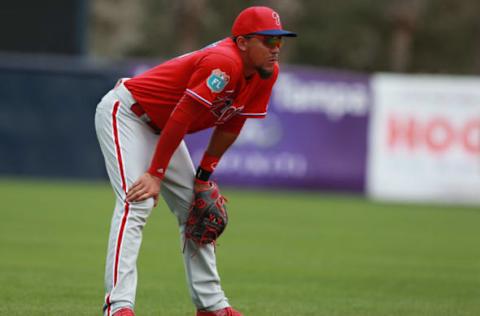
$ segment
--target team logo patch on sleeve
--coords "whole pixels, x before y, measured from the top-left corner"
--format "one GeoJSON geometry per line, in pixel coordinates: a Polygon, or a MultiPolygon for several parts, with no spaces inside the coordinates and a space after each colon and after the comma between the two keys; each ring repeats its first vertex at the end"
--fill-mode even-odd
{"type": "Polygon", "coordinates": [[[218,93],[222,91],[227,85],[230,79],[230,77],[219,69],[214,69],[210,75],[207,79],[206,83],[209,89],[214,93],[218,93]]]}

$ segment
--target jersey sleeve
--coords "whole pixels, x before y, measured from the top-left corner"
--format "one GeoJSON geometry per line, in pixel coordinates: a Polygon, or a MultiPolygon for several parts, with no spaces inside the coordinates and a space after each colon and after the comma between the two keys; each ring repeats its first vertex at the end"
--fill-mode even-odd
{"type": "Polygon", "coordinates": [[[206,56],[199,61],[187,85],[185,93],[205,106],[210,108],[216,97],[224,91],[233,90],[239,77],[241,71],[239,67],[231,57],[219,54],[212,54],[206,56]]]}
{"type": "Polygon", "coordinates": [[[197,102],[184,96],[180,100],[161,133],[158,141],[156,147],[148,172],[153,175],[161,179],[163,179],[172,156],[187,132],[189,127],[194,120],[203,115],[209,115],[211,111],[198,105],[197,102]]]}
{"type": "Polygon", "coordinates": [[[267,111],[269,102],[271,96],[272,90],[278,76],[279,71],[278,64],[274,70],[274,74],[268,79],[264,80],[260,79],[256,85],[254,90],[247,96],[247,100],[244,101],[245,106],[243,110],[239,115],[248,118],[263,118],[267,115],[267,111]]]}

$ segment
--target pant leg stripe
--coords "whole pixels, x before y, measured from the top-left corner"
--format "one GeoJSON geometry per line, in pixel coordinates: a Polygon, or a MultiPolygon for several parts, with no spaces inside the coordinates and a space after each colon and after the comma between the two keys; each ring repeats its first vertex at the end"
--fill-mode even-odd
{"type": "MultiPolygon", "coordinates": [[[[122,184],[122,188],[126,196],[127,189],[126,180],[123,162],[120,145],[117,121],[117,115],[120,104],[117,100],[113,107],[112,117],[113,133],[118,163],[122,184]]],[[[114,266],[113,283],[114,288],[117,283],[118,277],[118,270],[120,258],[120,251],[127,220],[129,211],[129,203],[125,201],[124,211],[118,234],[116,247],[115,254],[114,266]]],[[[111,311],[110,300],[110,294],[107,298],[108,314],[109,316],[111,311]]]]}
{"type": "Polygon", "coordinates": [[[117,282],[118,276],[118,270],[120,255],[120,251],[124,232],[128,215],[129,209],[129,205],[127,202],[125,205],[124,214],[122,220],[120,229],[117,241],[116,253],[115,255],[114,286],[115,286],[117,282]]]}
{"type": "Polygon", "coordinates": [[[122,186],[124,193],[126,193],[127,187],[126,188],[126,183],[124,171],[122,158],[119,140],[118,134],[117,119],[118,118],[116,118],[120,104],[119,100],[115,102],[112,114],[112,119],[114,138],[117,156],[119,167],[122,184],[122,186]]]}
{"type": "Polygon", "coordinates": [[[110,299],[110,295],[108,295],[106,299],[107,309],[107,316],[111,316],[111,310],[110,299]]]}

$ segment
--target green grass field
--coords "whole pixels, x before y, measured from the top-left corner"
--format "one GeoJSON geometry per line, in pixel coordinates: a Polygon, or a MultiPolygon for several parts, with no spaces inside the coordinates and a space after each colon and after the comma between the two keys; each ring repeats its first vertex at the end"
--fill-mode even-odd
{"type": "MultiPolygon", "coordinates": [[[[414,316],[447,316],[480,315],[480,210],[475,208],[382,204],[369,202],[359,197],[313,193],[261,192],[225,190],[229,200],[230,226],[219,241],[218,262],[224,288],[232,304],[248,316],[318,315],[333,316],[414,316]]],[[[1,206],[0,235],[0,315],[99,315],[103,299],[103,273],[108,229],[113,203],[113,196],[107,183],[83,183],[27,181],[4,179],[0,181],[1,206]]],[[[153,213],[146,228],[139,263],[139,284],[136,307],[137,315],[194,316],[194,309],[190,302],[185,281],[175,218],[162,203],[153,213]]]]}

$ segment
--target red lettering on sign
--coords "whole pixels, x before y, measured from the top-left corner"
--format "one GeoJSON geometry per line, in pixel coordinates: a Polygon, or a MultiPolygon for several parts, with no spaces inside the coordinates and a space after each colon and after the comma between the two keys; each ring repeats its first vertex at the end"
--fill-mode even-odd
{"type": "Polygon", "coordinates": [[[443,154],[455,148],[459,147],[468,154],[480,155],[480,118],[477,117],[471,118],[459,123],[445,116],[438,116],[425,119],[421,118],[417,118],[410,115],[403,116],[392,114],[387,121],[387,145],[392,150],[402,148],[412,151],[422,149],[426,150],[434,154],[443,154]]]}
{"type": "Polygon", "coordinates": [[[402,120],[397,116],[391,115],[389,119],[388,124],[388,137],[387,135],[388,146],[391,148],[405,145],[408,149],[413,150],[416,145],[416,134],[417,134],[415,121],[413,117],[408,117],[402,120]]]}
{"type": "Polygon", "coordinates": [[[473,154],[480,154],[480,119],[475,120],[468,121],[465,125],[462,131],[462,137],[463,145],[467,151],[473,154]]]}
{"type": "Polygon", "coordinates": [[[442,118],[436,118],[432,120],[427,122],[426,121],[425,132],[424,130],[425,143],[428,147],[429,150],[439,153],[446,151],[453,144],[455,137],[455,132],[452,126],[446,119],[442,118]]]}

